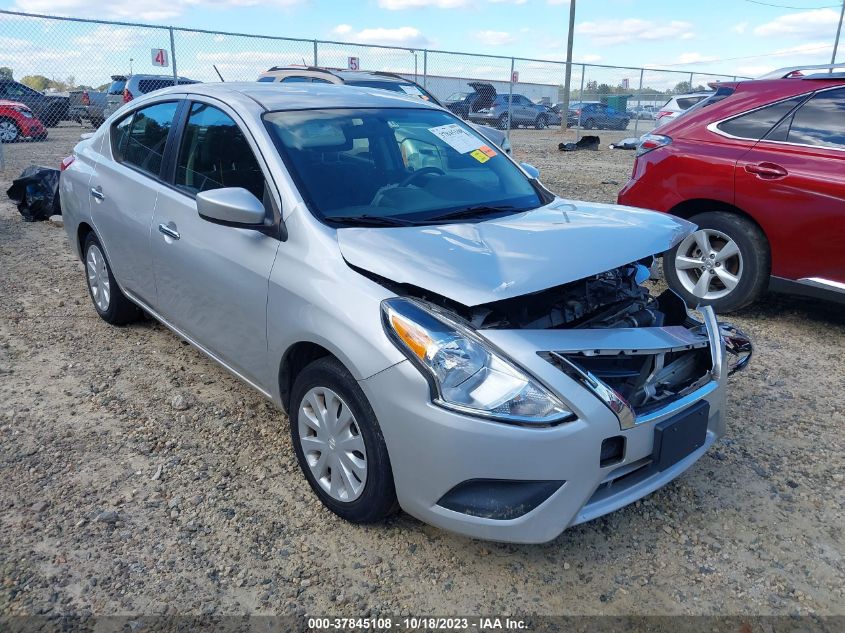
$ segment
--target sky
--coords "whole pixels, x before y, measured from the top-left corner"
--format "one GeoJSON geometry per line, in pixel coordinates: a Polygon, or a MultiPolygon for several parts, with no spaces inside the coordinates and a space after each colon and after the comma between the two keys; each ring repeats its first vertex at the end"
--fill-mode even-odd
{"type": "MultiPolygon", "coordinates": [[[[555,60],[565,59],[569,4],[562,0],[111,0],[0,0],[0,8],[36,13],[108,19],[290,37],[323,39],[555,60]]],[[[829,62],[841,5],[835,0],[577,0],[574,60],[578,62],[755,76],[783,66],[829,62]]],[[[0,64],[23,59],[27,54],[45,62],[55,59],[81,64],[87,58],[107,59],[104,67],[134,55],[135,60],[149,56],[148,40],[110,27],[97,29],[73,25],[38,26],[28,21],[0,16],[0,64]]],[[[233,73],[252,73],[255,66],[311,61],[309,46],[291,45],[285,55],[244,40],[218,38],[177,44],[176,49],[192,48],[190,64],[217,64],[233,73]]],[[[402,71],[422,63],[419,54],[394,59],[373,50],[323,46],[322,64],[346,65],[347,54],[360,55],[362,67],[389,66],[402,71]]],[[[457,56],[429,56],[429,74],[449,74],[456,70],[485,77],[509,72],[509,62],[490,60],[483,65],[457,56]]],[[[608,71],[593,78],[615,84],[625,79],[636,85],[638,74],[627,71],[608,71]]],[[[519,63],[517,69],[526,77],[547,72],[539,64],[519,63]]],[[[845,61],[845,42],[838,57],[845,61]]]]}

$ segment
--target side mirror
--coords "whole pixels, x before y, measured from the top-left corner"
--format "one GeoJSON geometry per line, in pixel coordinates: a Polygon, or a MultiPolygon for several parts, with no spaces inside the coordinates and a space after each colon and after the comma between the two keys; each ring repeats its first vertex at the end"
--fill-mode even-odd
{"type": "Polygon", "coordinates": [[[540,170],[528,163],[524,162],[519,164],[525,172],[532,178],[539,181],[540,174],[540,170]]]}
{"type": "Polygon", "coordinates": [[[263,227],[266,213],[263,203],[250,192],[243,188],[237,187],[210,190],[199,193],[196,198],[197,209],[199,216],[208,221],[225,225],[246,228],[258,228],[263,227]]]}

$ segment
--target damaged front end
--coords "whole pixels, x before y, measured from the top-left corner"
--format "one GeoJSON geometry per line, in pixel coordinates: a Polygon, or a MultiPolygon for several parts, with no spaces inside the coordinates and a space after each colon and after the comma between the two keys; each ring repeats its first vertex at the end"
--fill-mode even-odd
{"type": "Polygon", "coordinates": [[[453,315],[471,331],[509,352],[510,335],[520,332],[532,335],[522,340],[533,347],[532,353],[549,363],[592,393],[614,413],[623,429],[629,429],[700,399],[716,389],[722,376],[744,368],[750,359],[752,349],[749,339],[735,326],[718,323],[711,307],[700,308],[703,320],[696,319],[687,309],[682,299],[669,289],[654,297],[643,283],[648,278],[647,259],[545,290],[469,307],[420,288],[378,280],[402,296],[411,297],[438,313],[453,315]]]}

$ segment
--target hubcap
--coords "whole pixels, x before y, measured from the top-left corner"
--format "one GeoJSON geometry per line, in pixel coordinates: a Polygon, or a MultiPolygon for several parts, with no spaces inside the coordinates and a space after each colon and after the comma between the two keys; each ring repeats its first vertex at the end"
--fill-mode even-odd
{"type": "Polygon", "coordinates": [[[336,500],[344,502],[355,501],[364,490],[367,474],[367,457],[364,441],[354,416],[345,402],[333,390],[323,387],[315,387],[306,393],[302,400],[298,414],[299,441],[306,462],[313,476],[323,490],[336,500]]]}
{"type": "Polygon", "coordinates": [[[96,245],[92,245],[88,250],[86,258],[86,267],[88,283],[93,300],[98,309],[102,312],[107,311],[110,303],[110,285],[106,261],[100,248],[96,245]]]}
{"type": "Polygon", "coordinates": [[[17,136],[17,129],[14,124],[8,121],[0,121],[0,140],[7,142],[14,140],[17,136]]]}
{"type": "Polygon", "coordinates": [[[700,229],[691,234],[680,243],[675,259],[675,270],[681,283],[686,290],[698,298],[705,300],[715,300],[726,296],[734,290],[740,281],[743,271],[743,262],[742,255],[736,242],[727,235],[715,229],[700,229]]]}

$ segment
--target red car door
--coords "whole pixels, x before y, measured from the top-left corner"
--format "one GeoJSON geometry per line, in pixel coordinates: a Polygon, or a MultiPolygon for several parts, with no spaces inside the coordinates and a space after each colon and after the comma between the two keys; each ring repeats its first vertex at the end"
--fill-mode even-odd
{"type": "Polygon", "coordinates": [[[772,259],[772,275],[792,280],[817,279],[845,283],[845,88],[836,88],[818,92],[782,121],[737,162],[735,181],[736,205],[748,211],[762,226],[770,242],[772,259]]]}

